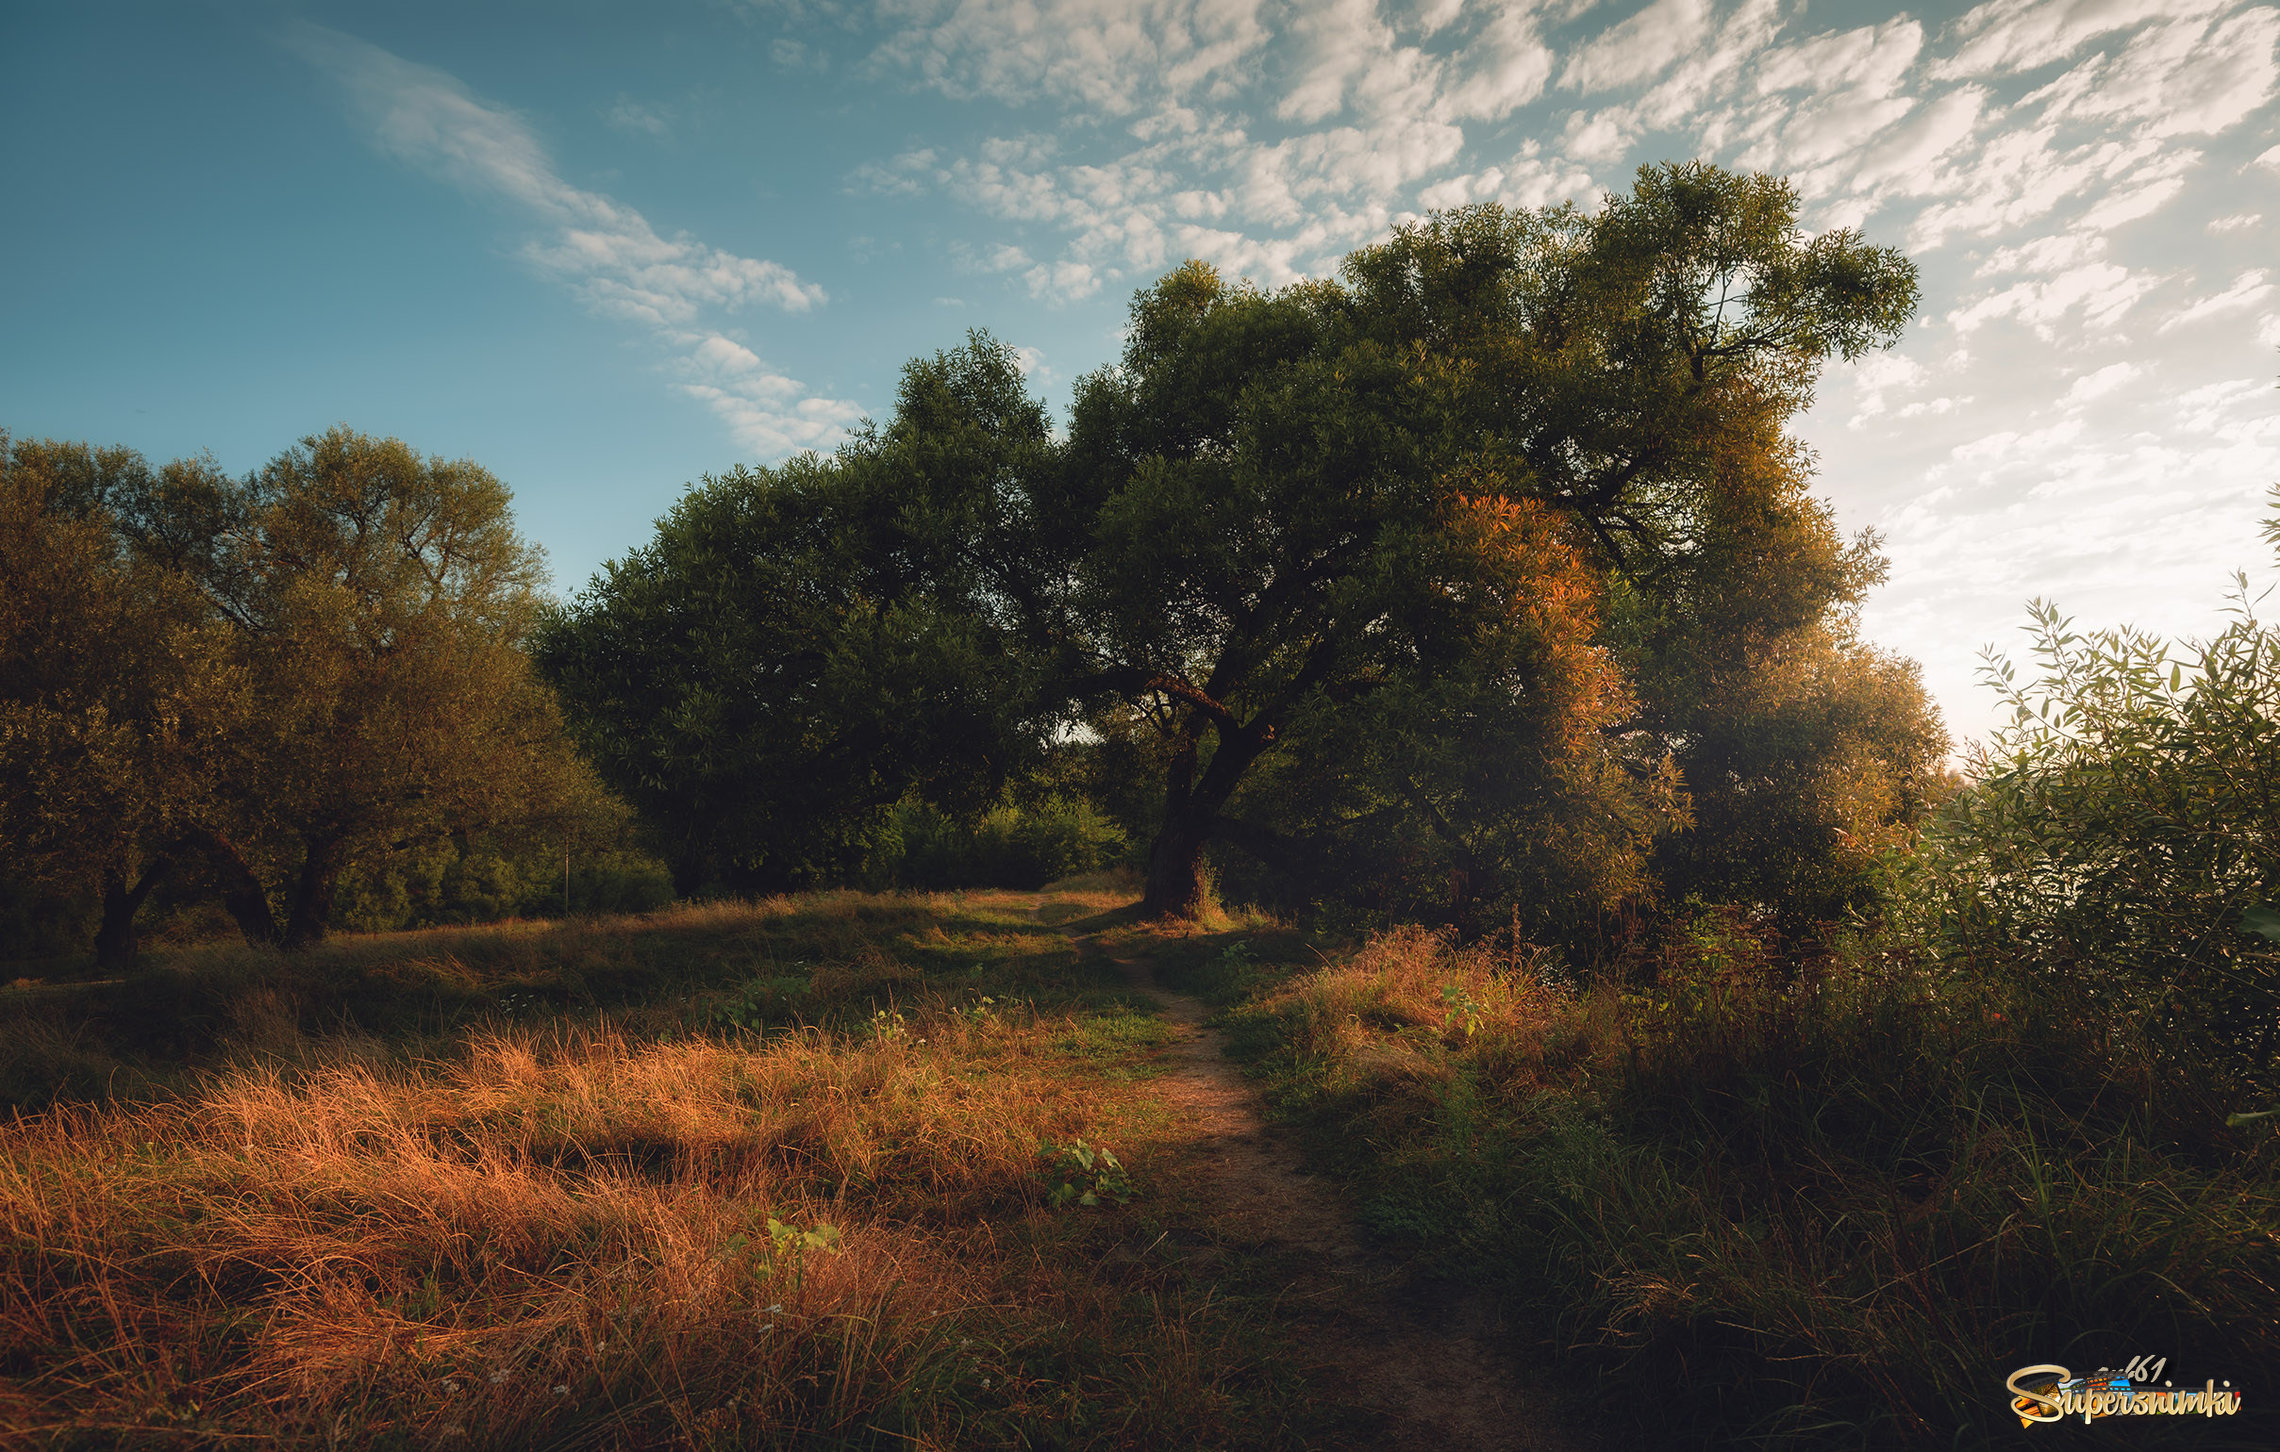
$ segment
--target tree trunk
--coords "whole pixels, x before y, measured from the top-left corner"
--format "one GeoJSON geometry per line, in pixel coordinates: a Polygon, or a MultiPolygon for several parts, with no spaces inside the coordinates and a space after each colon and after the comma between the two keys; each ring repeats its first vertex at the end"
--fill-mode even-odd
{"type": "Polygon", "coordinates": [[[1272,725],[1256,722],[1246,727],[1220,730],[1218,745],[1200,779],[1195,779],[1196,748],[1192,738],[1175,758],[1167,782],[1165,821],[1150,848],[1148,871],[1141,908],[1144,917],[1198,920],[1209,903],[1209,893],[1203,870],[1203,852],[1218,826],[1218,814],[1249,767],[1267,748],[1276,736],[1272,725]]]}
{"type": "Polygon", "coordinates": [[[1203,869],[1203,851],[1213,830],[1212,814],[1197,812],[1191,809],[1166,821],[1151,845],[1142,908],[1143,915],[1152,918],[1177,918],[1193,921],[1201,916],[1210,896],[1203,869]]]}
{"type": "Polygon", "coordinates": [[[111,867],[102,874],[102,917],[95,940],[95,955],[98,970],[121,971],[132,966],[140,948],[134,920],[145,900],[173,865],[170,858],[162,855],[153,861],[135,884],[129,887],[122,872],[111,867]]]}
{"type": "Polygon", "coordinates": [[[341,843],[337,837],[312,835],[305,838],[306,850],[282,944],[286,952],[298,952],[324,940],[327,933],[342,861],[341,843]]]}
{"type": "Polygon", "coordinates": [[[192,840],[206,851],[221,883],[223,903],[250,947],[271,949],[279,944],[280,936],[263,887],[233,843],[209,830],[194,832],[192,840]]]}

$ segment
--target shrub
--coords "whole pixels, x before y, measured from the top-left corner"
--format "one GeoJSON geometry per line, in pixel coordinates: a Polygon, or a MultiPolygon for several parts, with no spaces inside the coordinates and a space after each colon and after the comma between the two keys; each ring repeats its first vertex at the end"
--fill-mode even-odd
{"type": "Polygon", "coordinates": [[[2280,1037],[2280,947],[2255,930],[2280,888],[2280,691],[2280,635],[2255,616],[2243,579],[2232,624],[2209,640],[2176,646],[2134,629],[2077,632],[2047,603],[2034,604],[2036,678],[2021,684],[2011,662],[1991,654],[1985,674],[2012,708],[2012,720],[1972,764],[1972,784],[1940,814],[1917,856],[1902,868],[1912,925],[1940,955],[1973,972],[2015,974],[2088,1016],[2138,1025],[2166,1056],[2238,1089],[2273,1090],[2280,1037]]]}
{"type": "Polygon", "coordinates": [[[997,887],[1032,890],[1059,879],[1100,870],[1121,861],[1129,849],[1124,831],[1083,800],[1054,794],[1028,804],[1007,800],[967,823],[925,804],[908,801],[893,808],[866,876],[877,884],[934,890],[957,887],[997,887]]]}
{"type": "Polygon", "coordinates": [[[1413,929],[1396,931],[1237,1010],[1237,1042],[1250,1046],[1281,1104],[1310,1126],[1318,1155],[1360,1181],[1365,1219],[1383,1236],[1444,1274],[1493,1285],[1628,1394],[1660,1445],[1973,1446],[2003,1431],[2002,1375],[2039,1360],[2090,1369],[2158,1349],[2196,1383],[2280,1358],[2279,1137],[2264,1122],[2234,1128],[2133,1040],[2078,1017],[2067,1000],[1949,977],[1911,956],[1850,948],[1796,978],[1745,922],[1722,914],[1675,930],[1638,987],[1571,991],[1541,965],[1413,929]]]}

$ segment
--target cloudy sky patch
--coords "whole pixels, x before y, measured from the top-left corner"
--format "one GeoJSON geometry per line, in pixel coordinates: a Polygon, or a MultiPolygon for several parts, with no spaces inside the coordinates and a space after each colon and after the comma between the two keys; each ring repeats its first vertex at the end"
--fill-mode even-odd
{"type": "Polygon", "coordinates": [[[152,4],[128,27],[66,13],[0,21],[24,84],[0,104],[14,195],[54,198],[43,229],[11,229],[11,273],[40,283],[0,306],[15,431],[120,439],[163,454],[213,447],[239,467],[338,417],[496,463],[573,584],[605,556],[621,553],[696,474],[830,444],[890,403],[899,364],[983,324],[1018,346],[1033,383],[1061,402],[1073,377],[1113,358],[1131,291],[1190,256],[1273,286],[1333,272],[1344,253],[1435,207],[1593,205],[1643,163],[1696,157],[1791,177],[1812,228],[1854,227],[1913,254],[1925,279],[1923,316],[1899,349],[1830,371],[1805,430],[1843,523],[1882,532],[1894,571],[1865,618],[1871,636],[1918,659],[1957,727],[1983,730],[1992,702],[1971,684],[1979,646],[2014,641],[2025,598],[2050,595],[2085,618],[2187,633],[2214,625],[2227,570],[2258,563],[2263,491],[2279,479],[2280,7],[2271,0],[2009,0],[1925,10],[1773,0],[1308,0],[752,0],[596,11],[585,26],[472,22],[458,10],[315,3],[291,18],[152,4]],[[137,361],[105,364],[89,332],[104,330],[137,361]]]}

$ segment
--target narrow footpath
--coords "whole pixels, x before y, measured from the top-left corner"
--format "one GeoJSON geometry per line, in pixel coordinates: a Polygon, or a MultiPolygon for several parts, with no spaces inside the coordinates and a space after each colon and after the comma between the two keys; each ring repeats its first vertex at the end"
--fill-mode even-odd
{"type": "MultiPolygon", "coordinates": [[[[1591,1452],[1601,1444],[1566,1425],[1571,1417],[1557,1407],[1548,1373],[1529,1364],[1528,1348],[1502,1325],[1490,1298],[1446,1283],[1426,1282],[1363,1244],[1336,1186],[1301,1170],[1297,1149],[1265,1124],[1255,1093],[1227,1054],[1202,1002],[1161,986],[1144,955],[1111,956],[1136,991],[1154,1000],[1180,1032],[1162,1060],[1169,1072],[1157,1082],[1173,1110],[1198,1130],[1198,1189],[1218,1232],[1230,1241],[1267,1250],[1291,1280],[1278,1304],[1288,1336],[1306,1351],[1316,1383],[1383,1421],[1383,1434],[1370,1445],[1398,1452],[1591,1452]]],[[[1082,951],[1088,939],[1071,937],[1082,951]]]]}

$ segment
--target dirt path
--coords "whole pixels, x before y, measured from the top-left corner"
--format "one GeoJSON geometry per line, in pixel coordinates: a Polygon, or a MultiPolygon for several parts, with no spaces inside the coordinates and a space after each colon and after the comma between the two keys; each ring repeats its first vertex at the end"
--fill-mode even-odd
{"type": "Polygon", "coordinates": [[[1319,1383],[1384,1421],[1383,1433],[1369,1445],[1399,1452],[1587,1452],[1600,1444],[1574,1431],[1548,1402],[1549,1383],[1526,1363],[1524,1347],[1502,1329],[1491,1299],[1456,1286],[1421,1282],[1388,1258],[1365,1248],[1335,1187],[1302,1171],[1297,1150],[1265,1125],[1255,1095],[1226,1053],[1202,1003],[1158,984],[1145,957],[1117,955],[1110,960],[1182,1030],[1165,1055],[1170,1072],[1159,1082],[1171,1106],[1199,1130],[1196,1173],[1216,1231],[1235,1242],[1276,1252],[1291,1281],[1282,1298],[1288,1327],[1319,1368],[1319,1383]]]}

